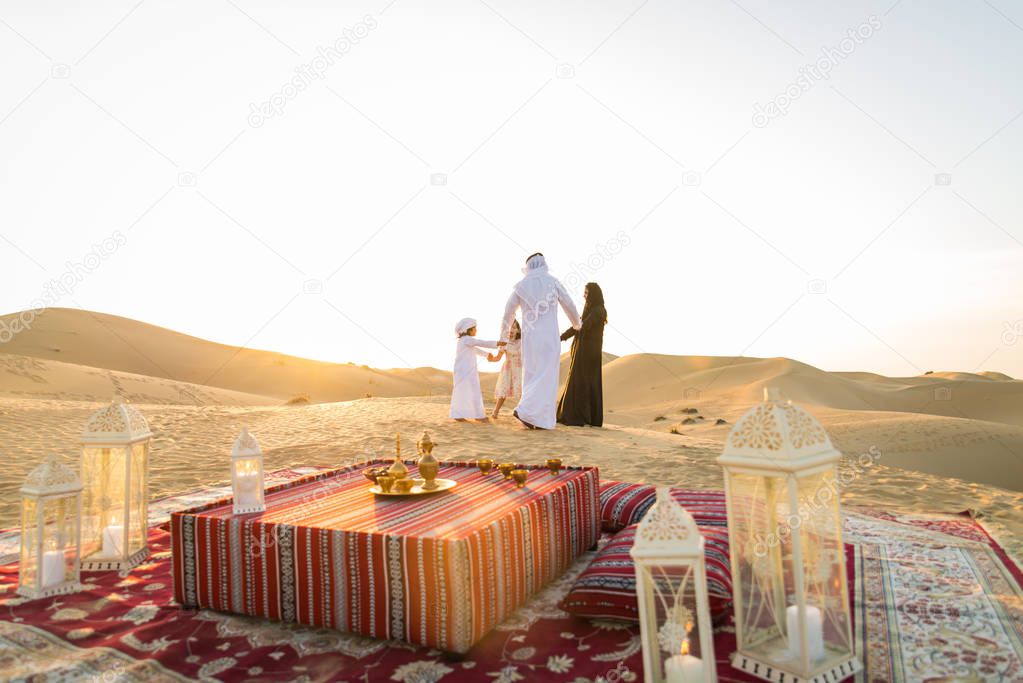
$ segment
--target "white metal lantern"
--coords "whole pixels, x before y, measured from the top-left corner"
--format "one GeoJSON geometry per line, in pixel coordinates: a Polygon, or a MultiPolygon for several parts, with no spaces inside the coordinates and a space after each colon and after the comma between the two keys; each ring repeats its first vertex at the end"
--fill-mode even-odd
{"type": "Polygon", "coordinates": [[[817,420],[802,408],[782,400],[777,389],[765,390],[765,401],[748,410],[732,428],[718,462],[724,467],[733,582],[737,648],[731,665],[764,680],[806,683],[830,683],[844,679],[863,668],[854,653],[836,467],[840,455],[817,420]]]}
{"type": "Polygon", "coordinates": [[[635,562],[636,582],[646,683],[715,683],[717,679],[706,579],[704,540],[690,514],[675,501],[667,487],[658,488],[656,502],[637,527],[635,541],[630,553],[635,562]]]}
{"type": "Polygon", "coordinates": [[[146,420],[135,408],[116,398],[111,404],[95,412],[88,420],[82,436],[81,472],[83,488],[82,571],[131,569],[148,556],[148,462],[152,435],[146,420]]]}
{"type": "Polygon", "coordinates": [[[231,472],[234,501],[233,512],[237,514],[260,512],[265,510],[263,467],[263,457],[258,441],[244,427],[235,441],[231,458],[231,472]]]}
{"type": "Polygon", "coordinates": [[[50,455],[45,462],[31,471],[21,489],[22,499],[22,523],[18,594],[32,599],[73,592],[81,589],[79,567],[81,504],[82,485],[77,475],[55,455],[50,455]]]}

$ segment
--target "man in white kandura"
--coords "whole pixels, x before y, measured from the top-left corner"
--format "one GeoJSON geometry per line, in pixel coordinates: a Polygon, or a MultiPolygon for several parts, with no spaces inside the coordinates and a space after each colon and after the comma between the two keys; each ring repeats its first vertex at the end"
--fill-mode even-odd
{"type": "Polygon", "coordinates": [[[501,341],[508,342],[510,335],[510,328],[519,308],[522,312],[521,348],[523,369],[522,395],[514,414],[527,428],[554,429],[556,422],[556,407],[560,359],[560,330],[557,311],[559,304],[573,327],[579,330],[581,322],[575,305],[562,283],[550,274],[543,254],[537,253],[528,258],[522,272],[526,275],[515,287],[507,302],[503,319],[501,341]]]}

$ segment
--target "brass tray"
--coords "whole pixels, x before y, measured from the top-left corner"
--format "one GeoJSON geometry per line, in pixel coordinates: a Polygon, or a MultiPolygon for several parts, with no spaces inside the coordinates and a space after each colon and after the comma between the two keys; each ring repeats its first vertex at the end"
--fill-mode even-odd
{"type": "Polygon", "coordinates": [[[458,482],[450,479],[438,478],[434,480],[437,485],[435,489],[427,490],[421,488],[426,481],[421,478],[413,479],[416,483],[409,492],[406,493],[397,491],[393,486],[391,491],[387,492],[382,491],[378,484],[369,488],[370,492],[376,495],[394,497],[406,497],[423,495],[436,493],[454,488],[458,482]]]}

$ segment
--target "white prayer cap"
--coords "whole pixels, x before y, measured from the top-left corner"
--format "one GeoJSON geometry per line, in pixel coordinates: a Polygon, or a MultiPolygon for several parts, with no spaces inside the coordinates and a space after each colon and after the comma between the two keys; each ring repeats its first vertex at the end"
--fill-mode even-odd
{"type": "Polygon", "coordinates": [[[542,254],[537,253],[532,256],[526,261],[526,266],[521,270],[525,274],[530,274],[528,273],[547,269],[547,264],[545,258],[542,254]]]}
{"type": "Polygon", "coordinates": [[[470,329],[477,326],[476,320],[472,318],[463,318],[457,323],[455,331],[456,331],[456,335],[462,335],[470,329]]]}

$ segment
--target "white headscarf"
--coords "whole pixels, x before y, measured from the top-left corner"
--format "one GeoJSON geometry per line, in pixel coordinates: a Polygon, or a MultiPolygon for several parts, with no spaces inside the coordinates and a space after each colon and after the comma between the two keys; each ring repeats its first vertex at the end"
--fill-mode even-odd
{"type": "Polygon", "coordinates": [[[522,273],[528,275],[534,273],[545,273],[548,271],[548,267],[545,258],[542,254],[535,254],[528,259],[524,268],[522,268],[522,273]]]}
{"type": "Polygon", "coordinates": [[[462,318],[457,324],[455,330],[457,335],[461,336],[470,329],[477,326],[477,321],[472,318],[462,318]]]}

